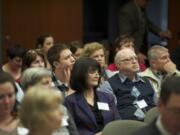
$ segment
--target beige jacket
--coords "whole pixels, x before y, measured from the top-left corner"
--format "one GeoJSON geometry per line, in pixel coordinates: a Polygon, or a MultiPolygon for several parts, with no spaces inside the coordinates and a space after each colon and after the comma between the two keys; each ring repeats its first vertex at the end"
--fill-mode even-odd
{"type": "Polygon", "coordinates": [[[160,93],[161,82],[162,80],[155,75],[150,68],[148,68],[144,71],[139,73],[140,76],[145,77],[149,80],[158,97],[159,97],[160,93]]]}
{"type": "MultiPolygon", "coordinates": [[[[151,68],[148,68],[144,71],[139,73],[140,76],[145,77],[149,80],[157,95],[158,98],[160,95],[160,91],[161,87],[162,79],[158,77],[152,72],[151,68]]],[[[180,75],[180,73],[177,69],[175,72],[175,74],[170,74],[173,75],[180,75]]],[[[169,74],[165,75],[167,76],[171,75],[169,74]]]]}

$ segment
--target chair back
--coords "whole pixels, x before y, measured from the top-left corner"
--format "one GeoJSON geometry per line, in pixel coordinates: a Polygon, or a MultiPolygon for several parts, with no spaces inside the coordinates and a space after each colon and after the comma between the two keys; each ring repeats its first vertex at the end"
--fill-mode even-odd
{"type": "Polygon", "coordinates": [[[145,117],[144,122],[148,124],[152,122],[159,114],[157,107],[154,107],[152,108],[148,111],[147,112],[145,117]]]}
{"type": "Polygon", "coordinates": [[[112,122],[111,122],[105,126],[102,132],[102,135],[130,135],[138,129],[147,125],[145,122],[138,121],[134,120],[117,120],[112,122]]]}

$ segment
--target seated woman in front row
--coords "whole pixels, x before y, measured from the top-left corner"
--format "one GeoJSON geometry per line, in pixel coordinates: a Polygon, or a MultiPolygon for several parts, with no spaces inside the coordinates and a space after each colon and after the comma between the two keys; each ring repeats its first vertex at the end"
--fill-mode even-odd
{"type": "Polygon", "coordinates": [[[29,131],[28,135],[51,135],[57,130],[58,130],[61,124],[63,114],[63,110],[59,107],[62,103],[62,96],[58,93],[60,92],[56,91],[53,89],[41,86],[35,86],[30,88],[29,88],[24,97],[20,108],[19,115],[22,125],[29,130],[29,131]]]}
{"type": "Polygon", "coordinates": [[[115,105],[113,96],[106,93],[100,91],[96,91],[96,87],[97,88],[100,81],[100,68],[101,70],[99,63],[95,60],[91,58],[81,58],[76,61],[76,62],[72,70],[72,72],[70,80],[70,85],[72,89],[76,91],[75,93],[65,98],[65,104],[70,111],[73,117],[77,127],[80,134],[81,135],[100,135],[102,130],[107,123],[120,118],[117,109],[115,105]]]}

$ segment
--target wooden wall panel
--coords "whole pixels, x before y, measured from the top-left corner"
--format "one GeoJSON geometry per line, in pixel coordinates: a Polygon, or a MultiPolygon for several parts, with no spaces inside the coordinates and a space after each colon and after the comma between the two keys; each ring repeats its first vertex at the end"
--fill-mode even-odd
{"type": "Polygon", "coordinates": [[[3,53],[6,49],[8,42],[17,43],[21,43],[27,48],[33,48],[35,45],[35,41],[38,36],[44,33],[51,33],[54,37],[56,41],[64,42],[68,42],[74,40],[82,40],[83,30],[83,1],[81,0],[25,0],[2,0],[2,24],[3,46],[3,53]]]}
{"type": "Polygon", "coordinates": [[[169,13],[168,17],[169,23],[169,27],[172,33],[172,38],[169,43],[169,48],[170,50],[174,50],[177,46],[177,32],[180,31],[180,14],[179,16],[180,10],[180,0],[169,0],[169,7],[168,11],[169,9],[168,15],[169,13]]]}

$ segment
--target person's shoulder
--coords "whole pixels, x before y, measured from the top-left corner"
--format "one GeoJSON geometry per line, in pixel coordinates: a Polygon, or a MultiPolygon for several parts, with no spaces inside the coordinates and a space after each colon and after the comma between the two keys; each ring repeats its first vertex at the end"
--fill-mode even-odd
{"type": "Polygon", "coordinates": [[[68,101],[75,100],[77,93],[78,92],[75,92],[65,97],[66,102],[68,99],[68,101]]]}
{"type": "Polygon", "coordinates": [[[149,74],[152,74],[152,70],[151,72],[150,68],[147,68],[146,70],[138,73],[138,75],[143,76],[149,76],[149,74]]]}

